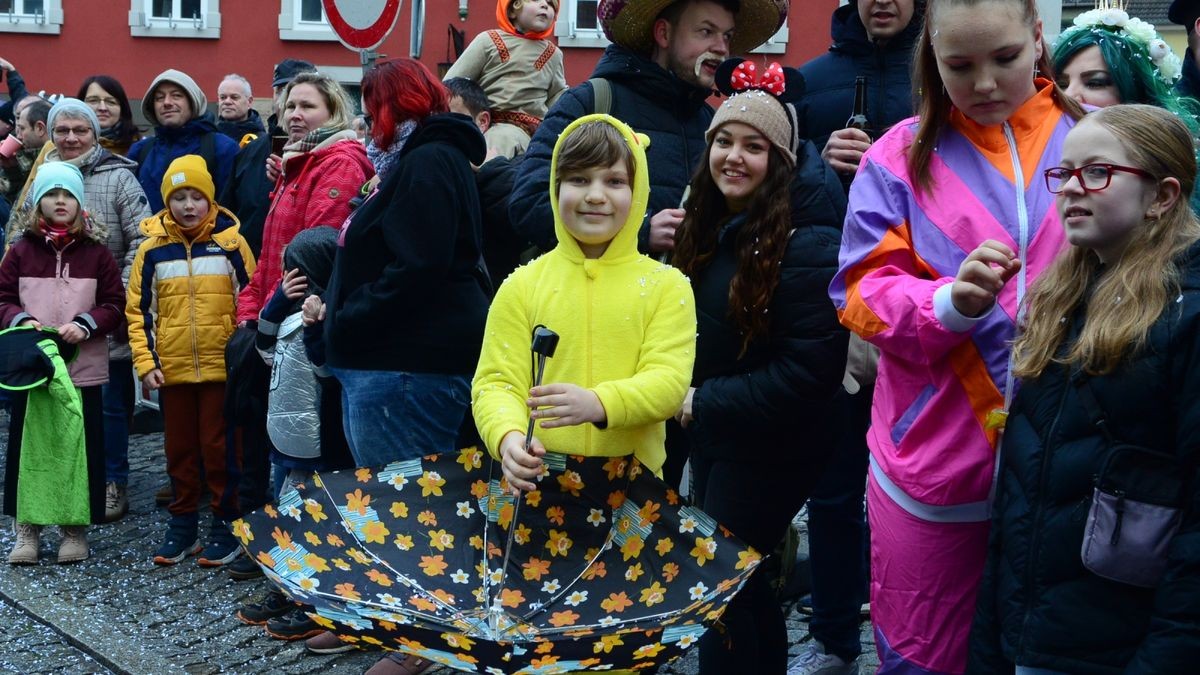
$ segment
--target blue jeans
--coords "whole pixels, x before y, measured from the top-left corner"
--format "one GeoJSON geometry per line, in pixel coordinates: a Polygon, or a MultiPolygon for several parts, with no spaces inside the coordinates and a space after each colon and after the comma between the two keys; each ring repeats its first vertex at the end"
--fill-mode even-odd
{"type": "Polygon", "coordinates": [[[372,370],[331,369],[343,388],[343,418],[347,441],[357,466],[378,466],[401,460],[417,458],[426,455],[453,451],[470,404],[470,380],[469,376],[372,370]]]}
{"type": "Polygon", "coordinates": [[[134,393],[132,360],[109,360],[109,382],[102,386],[106,481],[127,486],[129,471],[128,455],[130,427],[129,423],[134,393]]]}
{"type": "Polygon", "coordinates": [[[872,390],[867,388],[855,395],[844,397],[849,410],[847,432],[816,484],[808,500],[808,535],[812,582],[811,594],[813,611],[809,632],[825,647],[826,652],[848,661],[858,657],[862,650],[860,641],[861,605],[866,600],[868,573],[868,537],[863,509],[869,453],[865,437],[870,420],[872,390]]]}

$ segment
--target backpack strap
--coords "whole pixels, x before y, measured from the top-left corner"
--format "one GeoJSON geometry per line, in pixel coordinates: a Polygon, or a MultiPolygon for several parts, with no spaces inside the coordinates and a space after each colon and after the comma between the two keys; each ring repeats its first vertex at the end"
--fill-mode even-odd
{"type": "Polygon", "coordinates": [[[591,78],[587,81],[592,87],[594,99],[593,109],[593,113],[602,114],[610,114],[612,106],[612,89],[611,84],[607,79],[601,78],[591,78]]]}
{"type": "Polygon", "coordinates": [[[217,181],[216,142],[215,136],[217,132],[207,132],[201,135],[199,145],[199,154],[204,160],[209,173],[215,183],[217,181]]]}
{"type": "Polygon", "coordinates": [[[154,135],[147,139],[143,145],[138,158],[128,157],[139,164],[139,170],[140,172],[140,167],[146,157],[150,156],[157,139],[154,135]]]}

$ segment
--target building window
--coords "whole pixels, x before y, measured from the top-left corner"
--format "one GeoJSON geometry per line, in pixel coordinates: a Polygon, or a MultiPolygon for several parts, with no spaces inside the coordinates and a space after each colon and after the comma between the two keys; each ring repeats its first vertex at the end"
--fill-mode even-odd
{"type": "Polygon", "coordinates": [[[597,0],[563,0],[560,5],[560,12],[556,22],[555,34],[559,39],[559,46],[564,47],[602,48],[610,44],[602,31],[597,18],[597,0]]]}
{"type": "Polygon", "coordinates": [[[132,0],[129,15],[129,23],[132,37],[166,37],[215,39],[220,37],[220,24],[219,0],[132,0]]]}
{"type": "Polygon", "coordinates": [[[278,22],[280,40],[327,41],[337,41],[337,37],[332,28],[325,13],[322,0],[282,0],[278,22]]]}
{"type": "MultiPolygon", "coordinates": [[[[559,39],[559,47],[603,48],[610,44],[600,27],[597,16],[598,0],[563,0],[556,26],[555,34],[559,39]]],[[[765,43],[751,52],[755,53],[781,54],[785,52],[788,38],[788,28],[786,23],[765,43]]]]}
{"type": "Polygon", "coordinates": [[[50,34],[60,34],[63,20],[62,0],[0,0],[0,32],[50,34]]]}

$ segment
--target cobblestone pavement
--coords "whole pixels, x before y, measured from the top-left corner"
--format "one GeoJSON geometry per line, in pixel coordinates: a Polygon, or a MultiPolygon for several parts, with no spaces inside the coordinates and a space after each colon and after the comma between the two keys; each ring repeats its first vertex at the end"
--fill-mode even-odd
{"type": "MultiPolygon", "coordinates": [[[[14,568],[0,561],[0,658],[0,672],[107,673],[245,673],[324,674],[361,673],[380,657],[379,653],[354,652],[331,656],[308,655],[301,644],[270,640],[261,629],[240,624],[231,614],[242,602],[266,592],[266,581],[234,582],[223,572],[199,568],[192,558],[168,569],[154,565],[151,558],[165,527],[166,511],[155,507],[152,495],[166,481],[161,434],[146,434],[131,437],[130,515],[114,524],[88,528],[92,556],[83,563],[64,566],[53,565],[59,534],[52,531],[43,535],[40,565],[14,568]]],[[[792,612],[788,620],[793,655],[799,652],[808,638],[803,614],[792,612]]],[[[696,654],[695,649],[660,672],[672,675],[697,673],[696,654]]],[[[14,538],[9,518],[4,518],[0,527],[0,556],[6,556],[14,538]]],[[[876,667],[869,631],[864,626],[864,673],[876,667]]],[[[8,416],[0,412],[0,449],[7,437],[8,416]]],[[[452,670],[438,669],[435,675],[449,675],[452,670]]]]}

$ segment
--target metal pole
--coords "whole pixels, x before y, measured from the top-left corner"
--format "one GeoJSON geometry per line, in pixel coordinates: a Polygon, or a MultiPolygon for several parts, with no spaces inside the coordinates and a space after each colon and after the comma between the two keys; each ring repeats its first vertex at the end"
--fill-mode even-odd
{"type": "Polygon", "coordinates": [[[363,76],[373,67],[378,57],[378,52],[372,49],[373,50],[360,50],[360,60],[363,76]]]}

